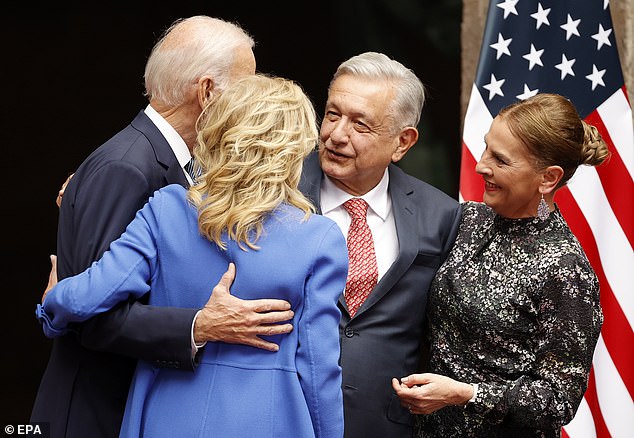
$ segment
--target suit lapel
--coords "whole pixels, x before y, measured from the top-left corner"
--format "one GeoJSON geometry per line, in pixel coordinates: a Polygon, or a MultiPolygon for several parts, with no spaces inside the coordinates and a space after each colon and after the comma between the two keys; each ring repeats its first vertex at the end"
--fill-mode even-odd
{"type": "Polygon", "coordinates": [[[179,184],[187,189],[189,187],[189,183],[183,172],[183,168],[181,167],[176,159],[174,159],[174,162],[167,167],[165,177],[168,184],[179,184]]]}
{"type": "Polygon", "coordinates": [[[179,184],[186,188],[190,186],[180,165],[177,160],[172,149],[167,141],[160,131],[142,110],[135,118],[131,124],[134,128],[141,132],[148,140],[154,151],[157,162],[165,169],[165,174],[166,184],[179,184]]]}
{"type": "Polygon", "coordinates": [[[317,214],[321,214],[320,199],[322,180],[323,182],[323,173],[320,167],[318,153],[313,152],[304,160],[302,173],[299,185],[299,189],[311,202],[315,206],[317,214]]]}
{"type": "Polygon", "coordinates": [[[417,254],[417,238],[416,221],[417,207],[412,203],[410,196],[413,192],[413,187],[408,182],[402,170],[392,163],[389,168],[390,181],[388,191],[391,198],[397,236],[399,243],[399,251],[395,261],[375,287],[355,316],[360,315],[371,307],[390,291],[411,265],[417,254]]]}

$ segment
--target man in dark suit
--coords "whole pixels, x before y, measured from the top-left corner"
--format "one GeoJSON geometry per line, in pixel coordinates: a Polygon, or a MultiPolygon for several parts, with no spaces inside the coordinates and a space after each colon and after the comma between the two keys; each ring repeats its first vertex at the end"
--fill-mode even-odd
{"type": "MultiPolygon", "coordinates": [[[[125,128],[92,153],[79,167],[65,189],[60,208],[57,254],[59,278],[64,278],[82,272],[107,249],[112,241],[119,237],[136,213],[156,190],[169,184],[190,185],[193,177],[186,172],[196,140],[196,121],[204,106],[230,82],[242,76],[255,73],[254,42],[244,31],[234,24],[209,17],[199,16],[176,22],[156,44],[146,64],[145,79],[149,105],[125,128]]],[[[127,302],[77,328],[77,334],[56,338],[35,402],[30,422],[50,422],[51,437],[118,437],[129,386],[137,358],[152,361],[159,367],[179,368],[187,372],[196,368],[196,352],[209,340],[239,343],[276,351],[277,345],[265,341],[258,336],[287,333],[293,328],[288,324],[269,324],[286,321],[292,317],[289,303],[277,300],[242,301],[228,294],[213,293],[204,309],[156,308],[137,302],[127,302]]]]}
{"type": "MultiPolygon", "coordinates": [[[[331,82],[320,134],[319,151],[306,159],[300,188],[319,208],[320,213],[336,221],[346,236],[352,221],[344,205],[350,198],[361,198],[368,203],[367,222],[371,231],[376,261],[375,285],[358,309],[350,307],[350,279],[339,302],[342,317],[340,327],[344,404],[345,438],[403,438],[412,436],[413,417],[400,403],[391,386],[391,378],[405,376],[420,369],[424,335],[423,327],[428,290],[434,275],[451,248],[458,229],[460,210],[458,202],[430,185],[406,174],[395,165],[418,140],[417,126],[424,101],[424,86],[412,71],[381,53],[365,53],[351,58],[340,65],[331,82]]],[[[350,273],[353,269],[353,257],[349,234],[350,273]]]]}

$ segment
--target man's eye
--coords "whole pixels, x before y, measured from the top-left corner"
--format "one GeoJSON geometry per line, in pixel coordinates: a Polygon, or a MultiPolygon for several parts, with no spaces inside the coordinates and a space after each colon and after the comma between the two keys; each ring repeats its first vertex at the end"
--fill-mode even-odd
{"type": "Polygon", "coordinates": [[[367,125],[360,121],[355,121],[355,126],[357,130],[362,131],[368,131],[369,129],[367,125]]]}

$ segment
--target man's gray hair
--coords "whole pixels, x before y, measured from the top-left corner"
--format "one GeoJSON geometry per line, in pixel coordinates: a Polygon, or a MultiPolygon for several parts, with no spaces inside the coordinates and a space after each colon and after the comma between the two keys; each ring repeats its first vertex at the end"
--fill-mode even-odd
{"type": "Polygon", "coordinates": [[[407,68],[399,62],[390,58],[384,54],[375,52],[366,52],[352,57],[340,64],[329,86],[339,77],[346,74],[366,78],[372,80],[385,80],[391,82],[395,89],[395,97],[390,109],[395,125],[395,131],[407,126],[417,127],[425,100],[425,86],[412,70],[407,68]]]}
{"type": "Polygon", "coordinates": [[[145,94],[150,99],[154,98],[174,107],[183,103],[189,89],[204,75],[209,75],[213,78],[215,87],[222,91],[228,84],[228,78],[234,59],[235,49],[247,43],[252,49],[255,43],[251,36],[237,24],[206,16],[195,16],[175,21],[164,33],[154,46],[146,64],[145,73],[145,94]]]}

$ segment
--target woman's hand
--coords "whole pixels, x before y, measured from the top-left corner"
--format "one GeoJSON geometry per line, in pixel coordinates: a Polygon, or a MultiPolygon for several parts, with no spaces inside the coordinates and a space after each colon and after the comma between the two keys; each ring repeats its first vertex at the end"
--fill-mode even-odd
{"type": "Polygon", "coordinates": [[[400,379],[392,378],[392,385],[403,406],[407,408],[412,414],[430,414],[446,406],[453,405],[464,405],[472,398],[474,389],[471,384],[460,382],[445,376],[429,373],[415,374],[400,379]]]}

